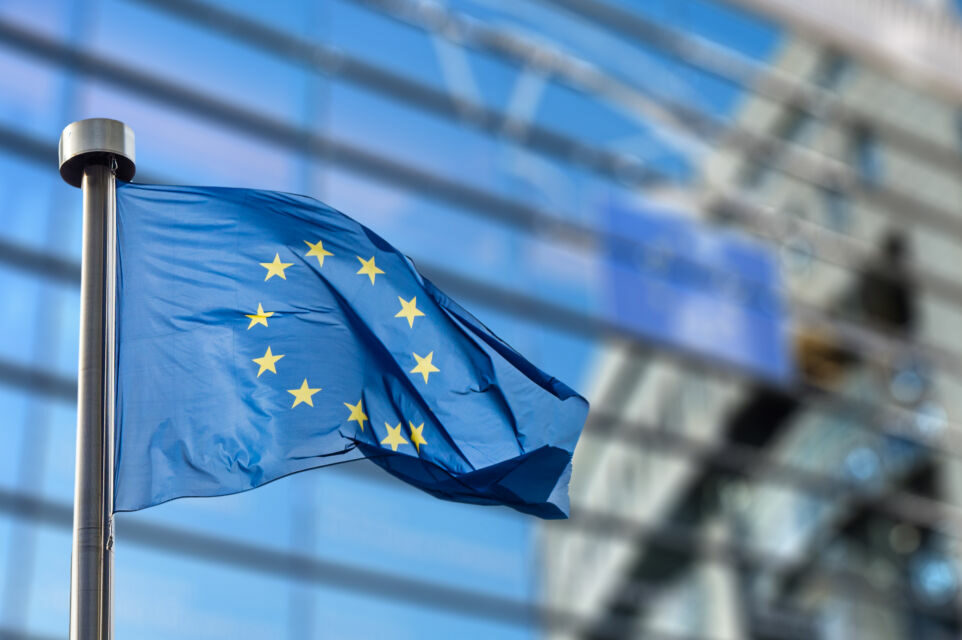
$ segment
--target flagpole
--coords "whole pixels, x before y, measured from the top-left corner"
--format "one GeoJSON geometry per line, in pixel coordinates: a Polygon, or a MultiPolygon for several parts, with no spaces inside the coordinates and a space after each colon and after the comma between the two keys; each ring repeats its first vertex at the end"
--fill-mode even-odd
{"type": "Polygon", "coordinates": [[[123,123],[112,119],[94,118],[71,123],[62,132],[59,147],[59,165],[62,179],[83,191],[83,228],[82,253],[75,490],[70,595],[70,640],[111,640],[112,635],[113,487],[113,448],[115,375],[116,229],[116,179],[130,181],[135,173],[134,133],[123,123]]]}

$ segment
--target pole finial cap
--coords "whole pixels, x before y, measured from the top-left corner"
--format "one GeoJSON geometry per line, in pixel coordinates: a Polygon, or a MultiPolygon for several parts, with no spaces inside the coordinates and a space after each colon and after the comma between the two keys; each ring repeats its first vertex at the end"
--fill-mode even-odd
{"type": "Polygon", "coordinates": [[[81,187],[84,167],[91,164],[108,164],[112,156],[117,162],[116,175],[118,179],[128,182],[135,176],[135,147],[133,130],[121,121],[105,118],[91,118],[73,122],[65,127],[59,140],[59,165],[62,178],[69,184],[76,187],[81,187]]]}

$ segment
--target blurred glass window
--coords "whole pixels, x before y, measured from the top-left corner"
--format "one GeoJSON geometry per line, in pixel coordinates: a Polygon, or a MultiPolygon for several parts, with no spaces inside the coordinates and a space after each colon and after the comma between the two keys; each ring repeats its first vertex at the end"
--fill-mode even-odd
{"type": "Polygon", "coordinates": [[[881,177],[881,161],[877,139],[873,132],[868,129],[859,129],[854,132],[852,142],[852,162],[861,181],[873,185],[878,183],[881,177]]]}
{"type": "MultiPolygon", "coordinates": [[[[776,126],[774,134],[779,139],[792,144],[803,142],[811,131],[814,120],[810,113],[797,109],[785,112],[776,126]]],[[[743,185],[752,188],[761,187],[769,174],[773,165],[777,165],[778,158],[781,154],[781,149],[777,149],[774,153],[764,154],[756,161],[747,166],[742,178],[743,185]]]]}
{"type": "Polygon", "coordinates": [[[800,110],[795,110],[788,113],[781,123],[777,135],[787,141],[794,142],[801,140],[807,132],[813,121],[811,114],[800,110]]]}
{"type": "Polygon", "coordinates": [[[824,205],[824,210],[827,226],[837,231],[848,231],[851,225],[851,203],[849,198],[842,192],[834,189],[822,189],[821,193],[824,205]]]}
{"type": "Polygon", "coordinates": [[[837,52],[829,52],[820,62],[816,70],[814,78],[815,82],[825,89],[834,89],[839,85],[851,67],[850,61],[844,54],[837,52]]]}

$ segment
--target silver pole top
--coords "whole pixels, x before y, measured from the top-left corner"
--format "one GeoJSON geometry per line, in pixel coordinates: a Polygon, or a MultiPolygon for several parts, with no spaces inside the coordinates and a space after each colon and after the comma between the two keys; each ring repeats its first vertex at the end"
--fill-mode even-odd
{"type": "Polygon", "coordinates": [[[69,184],[75,187],[81,187],[84,166],[92,164],[108,164],[111,156],[117,161],[116,177],[128,183],[135,175],[135,143],[133,130],[121,121],[105,118],[91,118],[70,123],[62,132],[59,143],[59,165],[62,178],[69,184]]]}

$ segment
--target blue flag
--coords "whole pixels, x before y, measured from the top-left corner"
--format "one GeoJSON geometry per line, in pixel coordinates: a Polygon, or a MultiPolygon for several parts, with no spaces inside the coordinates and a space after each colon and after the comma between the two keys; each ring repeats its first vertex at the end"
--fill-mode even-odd
{"type": "Polygon", "coordinates": [[[298,471],[365,457],[401,479],[438,497],[464,502],[505,505],[546,518],[566,517],[571,457],[589,408],[586,401],[564,384],[536,368],[417,272],[411,261],[371,231],[341,213],[307,197],[257,190],[124,184],[118,187],[118,366],[115,511],[137,510],[180,497],[223,495],[247,490],[298,471]]]}

